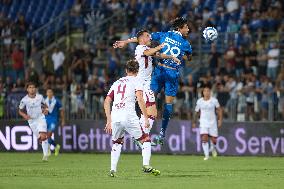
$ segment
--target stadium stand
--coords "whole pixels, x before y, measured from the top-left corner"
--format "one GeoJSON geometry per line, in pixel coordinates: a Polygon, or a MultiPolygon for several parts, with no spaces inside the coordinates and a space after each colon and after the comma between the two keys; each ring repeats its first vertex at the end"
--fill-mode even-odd
{"type": "MultiPolygon", "coordinates": [[[[195,0],[191,1],[181,0],[131,0],[127,1],[111,0],[65,0],[0,0],[1,57],[0,68],[0,118],[17,118],[16,107],[20,98],[24,93],[24,81],[32,78],[39,82],[40,90],[44,90],[49,85],[53,87],[58,95],[62,97],[64,106],[67,111],[67,116],[71,118],[99,119],[103,116],[102,102],[105,94],[112,82],[124,72],[123,67],[126,59],[133,57],[135,44],[121,50],[112,49],[112,43],[116,40],[123,39],[133,36],[139,29],[146,28],[152,31],[165,31],[170,29],[169,21],[178,16],[183,16],[188,18],[191,31],[189,38],[193,47],[193,62],[182,68],[180,82],[180,90],[176,100],[175,110],[177,118],[189,119],[196,99],[203,84],[213,81],[213,92],[223,106],[226,120],[248,120],[252,121],[265,120],[284,120],[284,21],[283,16],[284,6],[282,1],[272,0],[195,0]],[[215,26],[219,33],[219,39],[212,45],[201,38],[202,29],[206,26],[215,26]],[[61,72],[55,73],[52,57],[55,48],[62,52],[64,59],[61,72]],[[84,35],[82,45],[70,42],[69,37],[74,33],[84,35]],[[67,38],[64,45],[60,44],[61,38],[67,38]]],[[[158,96],[158,106],[163,100],[158,96]]]]}

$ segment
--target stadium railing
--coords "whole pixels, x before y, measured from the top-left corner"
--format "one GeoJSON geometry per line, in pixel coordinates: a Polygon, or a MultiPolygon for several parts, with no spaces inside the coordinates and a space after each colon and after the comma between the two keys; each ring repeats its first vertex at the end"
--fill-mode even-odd
{"type": "MultiPolygon", "coordinates": [[[[63,107],[65,111],[65,115],[67,120],[71,119],[86,120],[100,120],[105,118],[104,114],[103,103],[104,99],[104,95],[99,94],[95,91],[85,89],[82,93],[78,94],[72,94],[66,91],[59,93],[57,92],[55,96],[62,100],[63,107]]],[[[230,103],[223,107],[225,116],[225,120],[230,121],[259,121],[263,120],[261,112],[261,103],[256,99],[253,107],[254,109],[254,114],[251,118],[246,111],[247,105],[244,94],[240,94],[236,99],[230,99],[230,103]]],[[[5,120],[16,120],[21,119],[18,113],[18,107],[20,100],[27,92],[21,91],[8,93],[6,97],[0,99],[0,119],[5,120]]],[[[272,96],[268,101],[267,117],[266,120],[271,121],[281,121],[281,108],[272,96]]],[[[182,101],[182,107],[178,110],[180,114],[175,114],[172,118],[179,119],[190,119],[195,107],[196,97],[189,102],[182,101]],[[188,107],[188,103],[192,104],[188,107]]],[[[157,102],[158,111],[161,112],[162,106],[164,100],[160,97],[158,97],[157,102]]],[[[161,116],[159,113],[159,119],[161,116]]]]}

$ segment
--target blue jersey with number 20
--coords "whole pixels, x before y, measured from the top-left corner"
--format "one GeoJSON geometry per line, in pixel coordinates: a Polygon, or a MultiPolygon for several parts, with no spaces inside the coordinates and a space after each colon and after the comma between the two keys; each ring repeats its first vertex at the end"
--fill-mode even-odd
{"type": "MultiPolygon", "coordinates": [[[[187,53],[188,54],[192,54],[192,49],[190,44],[187,40],[183,38],[181,33],[177,31],[169,31],[167,32],[155,32],[151,34],[151,36],[152,40],[157,41],[161,44],[164,43],[165,45],[163,49],[159,52],[166,54],[167,55],[172,55],[176,57],[180,60],[182,61],[182,57],[187,53]]],[[[179,65],[171,59],[162,59],[160,62],[165,65],[175,68],[179,68],[179,65]]]]}

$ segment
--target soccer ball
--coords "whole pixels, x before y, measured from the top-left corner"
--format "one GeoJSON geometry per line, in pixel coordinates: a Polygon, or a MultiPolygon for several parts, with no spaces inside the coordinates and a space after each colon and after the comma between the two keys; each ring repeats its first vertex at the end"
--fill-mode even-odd
{"type": "Polygon", "coordinates": [[[217,39],[218,35],[218,34],[217,30],[213,27],[206,27],[203,31],[203,37],[208,41],[213,41],[217,39]]]}

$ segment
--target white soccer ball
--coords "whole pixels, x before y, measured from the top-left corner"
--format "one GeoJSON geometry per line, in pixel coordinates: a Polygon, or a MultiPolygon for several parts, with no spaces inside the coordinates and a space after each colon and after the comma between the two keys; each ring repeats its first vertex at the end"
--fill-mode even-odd
{"type": "Polygon", "coordinates": [[[217,30],[213,27],[206,27],[203,31],[203,37],[208,41],[213,41],[217,39],[218,35],[218,34],[217,30]]]}

